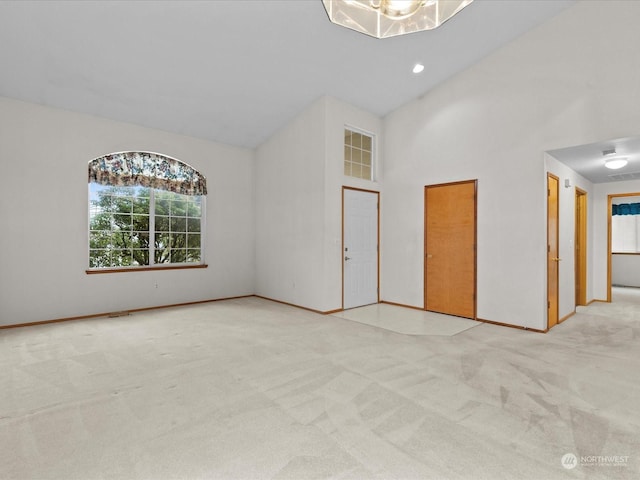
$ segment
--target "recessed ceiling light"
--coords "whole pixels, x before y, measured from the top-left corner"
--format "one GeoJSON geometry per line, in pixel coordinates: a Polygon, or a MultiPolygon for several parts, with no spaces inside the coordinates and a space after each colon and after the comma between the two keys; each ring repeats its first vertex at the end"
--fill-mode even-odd
{"type": "Polygon", "coordinates": [[[609,168],[610,169],[619,169],[627,165],[628,162],[626,158],[616,158],[605,161],[605,167],[609,168]]]}
{"type": "Polygon", "coordinates": [[[412,71],[415,74],[421,73],[424,69],[425,68],[423,64],[419,63],[418,63],[416,64],[415,64],[412,71]]]}

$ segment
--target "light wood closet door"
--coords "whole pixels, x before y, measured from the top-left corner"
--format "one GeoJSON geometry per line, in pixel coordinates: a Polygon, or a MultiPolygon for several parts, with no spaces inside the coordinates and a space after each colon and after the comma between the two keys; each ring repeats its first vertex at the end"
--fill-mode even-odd
{"type": "Polygon", "coordinates": [[[549,330],[559,322],[559,268],[558,263],[561,259],[559,257],[559,179],[552,174],[548,174],[547,230],[548,243],[547,252],[547,270],[548,326],[549,330]]]}
{"type": "Polygon", "coordinates": [[[476,314],[476,194],[477,180],[430,186],[425,187],[425,310],[469,318],[475,318],[476,314]]]}

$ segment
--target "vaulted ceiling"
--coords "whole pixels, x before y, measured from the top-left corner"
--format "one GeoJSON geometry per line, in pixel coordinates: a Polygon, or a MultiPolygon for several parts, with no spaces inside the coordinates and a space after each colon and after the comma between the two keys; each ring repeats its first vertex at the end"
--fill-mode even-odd
{"type": "Polygon", "coordinates": [[[381,117],[426,92],[570,5],[574,0],[477,0],[437,30],[380,40],[331,24],[320,0],[109,1],[4,1],[0,2],[0,95],[243,147],[255,148],[322,94],[333,96],[381,117]],[[416,76],[411,70],[416,61],[426,65],[424,72],[416,76]]]}

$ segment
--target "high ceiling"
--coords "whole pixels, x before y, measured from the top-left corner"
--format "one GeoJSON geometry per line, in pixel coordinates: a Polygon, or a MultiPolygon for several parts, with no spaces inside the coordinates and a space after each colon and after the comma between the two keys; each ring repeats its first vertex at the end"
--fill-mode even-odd
{"type": "Polygon", "coordinates": [[[320,96],[330,95],[380,116],[427,92],[443,81],[566,8],[574,0],[477,0],[437,30],[380,40],[331,24],[320,0],[117,1],[5,1],[0,1],[0,95],[243,147],[255,148],[320,96]],[[423,62],[427,69],[417,76],[410,72],[415,62],[423,62]]]}

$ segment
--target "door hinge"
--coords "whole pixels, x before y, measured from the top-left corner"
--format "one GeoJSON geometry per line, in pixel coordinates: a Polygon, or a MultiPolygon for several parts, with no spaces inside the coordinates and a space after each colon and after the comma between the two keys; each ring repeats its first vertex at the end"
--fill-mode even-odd
{"type": "Polygon", "coordinates": [[[548,309],[550,309],[551,305],[550,306],[550,301],[548,301],[548,309]]]}

